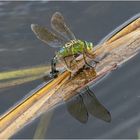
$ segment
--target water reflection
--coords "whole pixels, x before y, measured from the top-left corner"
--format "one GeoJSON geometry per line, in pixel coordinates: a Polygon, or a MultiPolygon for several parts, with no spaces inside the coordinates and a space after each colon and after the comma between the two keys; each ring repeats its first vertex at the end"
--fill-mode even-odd
{"type": "Polygon", "coordinates": [[[106,122],[111,122],[111,115],[109,111],[102,105],[96,97],[94,93],[88,88],[90,87],[86,87],[85,91],[81,93],[76,96],[75,96],[68,100],[66,104],[67,104],[67,108],[69,112],[74,118],[82,123],[86,123],[88,120],[89,114],[91,114],[93,116],[106,122]]]}
{"type": "MultiPolygon", "coordinates": [[[[93,116],[106,122],[111,122],[111,115],[109,111],[102,105],[96,97],[94,93],[90,89],[89,87],[86,87],[83,92],[79,93],[75,96],[74,96],[68,100],[66,102],[68,112],[77,120],[82,123],[86,123],[88,120],[89,114],[91,114],[93,116]]],[[[51,119],[52,119],[52,113],[54,112],[49,112],[51,113],[46,113],[42,115],[38,124],[36,128],[36,130],[34,134],[34,139],[44,139],[46,136],[48,129],[49,124],[51,119]]]]}

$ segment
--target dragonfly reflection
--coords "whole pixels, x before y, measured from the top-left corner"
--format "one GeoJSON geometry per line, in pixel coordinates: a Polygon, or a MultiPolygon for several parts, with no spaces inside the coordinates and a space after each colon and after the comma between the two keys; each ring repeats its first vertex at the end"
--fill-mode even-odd
{"type": "Polygon", "coordinates": [[[81,93],[78,95],[73,97],[66,102],[67,106],[67,108],[70,114],[76,119],[82,123],[86,123],[88,120],[89,114],[90,114],[95,117],[107,122],[111,122],[111,117],[110,113],[98,100],[95,95],[89,88],[90,87],[86,87],[86,90],[82,93],[81,93]]]}

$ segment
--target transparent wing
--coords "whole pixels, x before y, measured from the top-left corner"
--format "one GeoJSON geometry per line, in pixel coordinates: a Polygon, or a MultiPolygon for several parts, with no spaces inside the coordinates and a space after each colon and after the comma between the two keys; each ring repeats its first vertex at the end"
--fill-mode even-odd
{"type": "Polygon", "coordinates": [[[73,33],[68,27],[65,22],[63,17],[61,13],[57,12],[55,13],[54,13],[51,19],[51,25],[54,30],[60,34],[69,41],[70,40],[75,40],[76,39],[73,33]]]}
{"type": "Polygon", "coordinates": [[[111,120],[111,116],[109,111],[100,103],[96,97],[93,92],[88,89],[86,93],[82,95],[82,96],[84,100],[85,105],[89,113],[94,116],[98,118],[107,122],[110,122],[111,120]]]}
{"type": "Polygon", "coordinates": [[[47,28],[36,24],[31,24],[31,28],[33,32],[34,32],[37,37],[37,38],[41,40],[47,44],[52,47],[59,47],[63,46],[66,42],[66,41],[57,35],[56,35],[48,30],[47,28]]]}
{"type": "Polygon", "coordinates": [[[86,123],[88,119],[88,113],[85,106],[83,102],[82,96],[80,95],[75,97],[74,97],[69,100],[66,102],[67,106],[67,108],[69,112],[74,118],[83,123],[86,123]]]}

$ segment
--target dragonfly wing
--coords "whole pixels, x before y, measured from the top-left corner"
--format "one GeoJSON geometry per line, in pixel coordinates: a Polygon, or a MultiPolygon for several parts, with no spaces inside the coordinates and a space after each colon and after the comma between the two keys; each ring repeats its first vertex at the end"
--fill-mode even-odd
{"type": "Polygon", "coordinates": [[[70,114],[76,119],[82,123],[86,123],[88,119],[88,113],[85,106],[83,102],[82,96],[80,95],[76,97],[74,97],[71,99],[70,99],[66,102],[67,106],[67,108],[70,114]]]}
{"type": "Polygon", "coordinates": [[[85,105],[89,113],[94,116],[98,118],[107,122],[110,122],[111,121],[111,117],[110,113],[98,100],[92,91],[88,90],[87,92],[82,95],[82,96],[84,100],[85,105]]]}
{"type": "Polygon", "coordinates": [[[33,32],[34,32],[38,39],[42,40],[44,42],[50,46],[55,47],[59,47],[64,45],[65,43],[65,41],[60,37],[51,32],[45,27],[35,24],[31,24],[31,28],[33,32]]]}
{"type": "Polygon", "coordinates": [[[57,12],[55,13],[54,13],[51,19],[51,25],[54,30],[60,34],[66,39],[69,41],[70,40],[75,40],[76,39],[72,31],[69,29],[64,20],[64,18],[61,13],[57,12]]]}

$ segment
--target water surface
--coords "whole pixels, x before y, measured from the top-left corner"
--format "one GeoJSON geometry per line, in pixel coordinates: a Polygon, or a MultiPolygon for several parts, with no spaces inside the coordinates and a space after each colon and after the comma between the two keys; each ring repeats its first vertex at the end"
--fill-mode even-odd
{"type": "MultiPolygon", "coordinates": [[[[35,35],[31,32],[30,26],[32,23],[36,23],[50,27],[50,19],[52,14],[56,11],[60,11],[64,16],[68,24],[71,28],[77,38],[91,41],[96,44],[109,33],[132,16],[140,12],[140,2],[68,2],[30,2],[20,2],[0,2],[0,71],[16,69],[23,67],[29,67],[42,64],[48,64],[54,55],[55,49],[47,46],[42,42],[36,39],[35,35]]],[[[45,138],[137,138],[137,134],[140,127],[140,113],[139,109],[140,101],[140,85],[139,87],[140,79],[140,55],[138,55],[107,76],[106,78],[96,85],[93,85],[92,89],[99,100],[110,112],[112,117],[111,123],[107,123],[94,117],[89,116],[89,121],[85,124],[81,124],[70,115],[67,110],[65,104],[58,106],[55,110],[47,130],[45,138]]],[[[41,81],[35,81],[24,85],[8,89],[0,90],[0,113],[3,113],[13,105],[20,100],[31,90],[41,83],[41,81]]],[[[11,138],[33,138],[34,133],[39,120],[38,118],[11,138]]]]}

